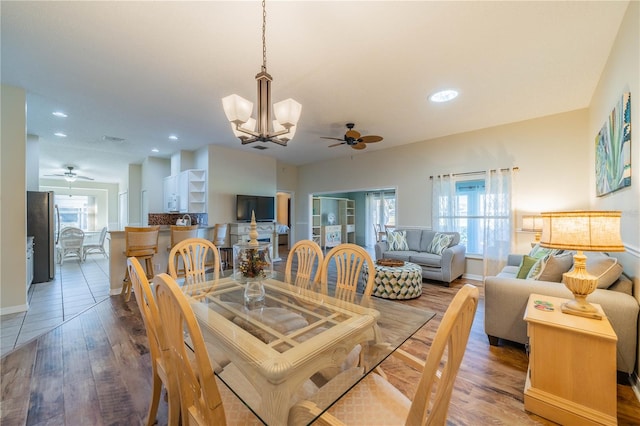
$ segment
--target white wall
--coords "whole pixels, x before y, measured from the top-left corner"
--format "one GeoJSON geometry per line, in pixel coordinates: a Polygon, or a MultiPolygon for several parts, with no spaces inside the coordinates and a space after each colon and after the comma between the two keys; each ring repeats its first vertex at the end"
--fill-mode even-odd
{"type": "MultiPolygon", "coordinates": [[[[634,281],[635,297],[640,303],[640,95],[640,2],[632,1],[629,5],[600,80],[593,96],[589,111],[588,135],[583,147],[589,154],[588,163],[591,169],[595,171],[595,137],[624,92],[631,92],[631,138],[631,155],[632,179],[631,186],[601,197],[595,197],[595,173],[590,173],[589,194],[592,208],[600,210],[618,210],[622,211],[621,234],[627,252],[615,254],[624,268],[625,272],[634,281]]],[[[636,371],[640,371],[640,347],[637,356],[636,371]]],[[[640,342],[640,330],[637,338],[640,342]]]]}
{"type": "MultiPolygon", "coordinates": [[[[363,188],[397,188],[397,224],[401,226],[431,227],[431,176],[446,173],[459,173],[518,166],[515,207],[521,212],[539,212],[551,209],[578,209],[588,207],[589,175],[593,169],[588,162],[588,154],[582,147],[585,138],[588,119],[587,109],[465,133],[373,152],[358,153],[352,156],[299,167],[299,185],[296,193],[297,223],[296,235],[300,238],[309,234],[309,209],[308,196],[313,193],[359,191],[363,188]]],[[[482,268],[472,262],[467,262],[467,274],[481,275],[482,268]]],[[[520,236],[525,239],[534,237],[528,234],[520,236]]]]}
{"type": "Polygon", "coordinates": [[[141,168],[141,191],[146,191],[147,206],[141,206],[142,211],[146,211],[150,213],[161,213],[164,211],[163,206],[163,179],[171,174],[171,160],[155,157],[147,157],[143,162],[141,168]]]}
{"type": "Polygon", "coordinates": [[[128,225],[133,226],[141,226],[143,222],[142,219],[141,193],[142,187],[142,166],[139,164],[129,164],[127,183],[127,189],[123,192],[128,192],[128,225]]]}
{"type": "Polygon", "coordinates": [[[277,176],[275,159],[260,154],[226,148],[214,145],[208,145],[208,212],[209,224],[236,222],[235,202],[237,194],[275,196],[277,176]]]}
{"type": "Polygon", "coordinates": [[[0,137],[0,314],[5,314],[27,310],[26,263],[26,175],[25,171],[26,157],[26,95],[24,89],[10,86],[2,85],[0,91],[1,112],[0,125],[1,130],[0,137]]]}
{"type": "Polygon", "coordinates": [[[39,151],[39,136],[28,134],[26,145],[27,149],[26,160],[26,179],[27,191],[39,191],[39,151]]]}

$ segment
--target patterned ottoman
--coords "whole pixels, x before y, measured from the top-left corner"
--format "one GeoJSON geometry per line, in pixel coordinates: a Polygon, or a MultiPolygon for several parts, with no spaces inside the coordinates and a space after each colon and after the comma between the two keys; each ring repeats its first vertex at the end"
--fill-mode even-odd
{"type": "MultiPolygon", "coordinates": [[[[412,299],[420,296],[422,292],[422,270],[420,266],[406,261],[403,266],[396,266],[398,267],[375,265],[376,275],[372,294],[381,298],[394,299],[412,299]]],[[[368,278],[368,273],[367,265],[363,264],[363,278],[365,282],[368,278]]]]}

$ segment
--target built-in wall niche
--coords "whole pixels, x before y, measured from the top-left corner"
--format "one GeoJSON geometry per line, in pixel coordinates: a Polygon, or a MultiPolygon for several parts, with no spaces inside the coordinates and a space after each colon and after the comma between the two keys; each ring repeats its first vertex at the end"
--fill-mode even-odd
{"type": "Polygon", "coordinates": [[[355,243],[355,204],[354,200],[344,198],[319,196],[312,198],[312,221],[311,238],[324,248],[331,247],[341,243],[355,243]]]}

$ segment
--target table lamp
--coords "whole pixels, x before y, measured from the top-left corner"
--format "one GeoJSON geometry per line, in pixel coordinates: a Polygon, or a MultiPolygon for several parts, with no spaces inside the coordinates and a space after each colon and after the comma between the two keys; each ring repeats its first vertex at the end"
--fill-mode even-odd
{"type": "Polygon", "coordinates": [[[563,281],[567,287],[574,295],[574,300],[564,303],[561,308],[563,313],[598,319],[602,319],[596,308],[586,301],[586,297],[596,289],[598,278],[588,273],[586,269],[586,257],[582,251],[620,252],[625,250],[620,235],[620,225],[621,211],[567,211],[563,212],[541,212],[543,223],[540,246],[550,248],[570,250],[576,250],[573,270],[563,274],[563,281]]]}
{"type": "Polygon", "coordinates": [[[524,215],[522,218],[522,231],[531,232],[535,232],[535,242],[538,243],[541,237],[542,225],[543,220],[541,215],[524,215]]]}

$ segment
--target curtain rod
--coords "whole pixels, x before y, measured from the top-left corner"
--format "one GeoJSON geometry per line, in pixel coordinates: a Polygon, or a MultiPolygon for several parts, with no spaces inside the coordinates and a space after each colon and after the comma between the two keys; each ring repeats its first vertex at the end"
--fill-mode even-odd
{"type": "MultiPolygon", "coordinates": [[[[485,174],[487,170],[470,172],[456,173],[450,175],[452,176],[463,176],[479,174],[485,174]]],[[[500,169],[493,169],[489,170],[489,172],[502,171],[507,171],[511,169],[509,168],[504,168],[500,169]]],[[[434,177],[449,176],[447,175],[437,175],[435,176],[430,176],[429,179],[433,179],[434,177]]],[[[519,167],[514,167],[512,168],[515,172],[519,170],[519,167]]]]}

